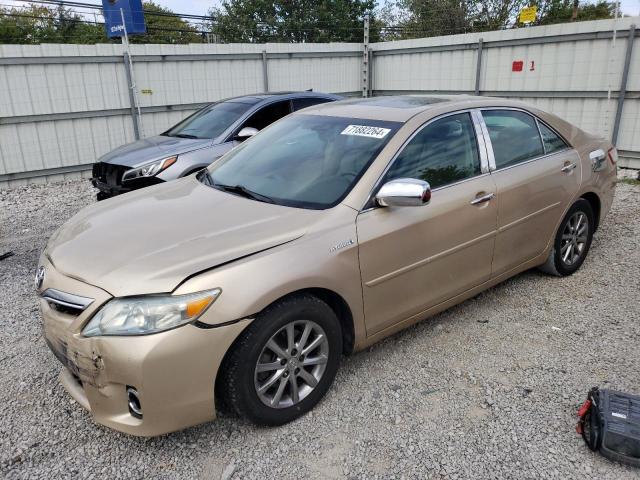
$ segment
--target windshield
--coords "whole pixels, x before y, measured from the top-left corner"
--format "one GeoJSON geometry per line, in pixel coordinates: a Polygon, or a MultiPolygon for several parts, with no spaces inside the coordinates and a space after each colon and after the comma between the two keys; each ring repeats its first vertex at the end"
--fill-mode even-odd
{"type": "Polygon", "coordinates": [[[253,199],[302,208],[322,209],[332,207],[342,200],[396,131],[401,123],[325,116],[294,114],[284,118],[266,129],[255,137],[230,152],[219,161],[209,167],[208,184],[234,194],[243,194],[253,199]]]}
{"type": "Polygon", "coordinates": [[[183,138],[204,139],[215,139],[220,135],[245,113],[253,105],[249,103],[238,103],[229,101],[210,105],[198,111],[185,119],[164,133],[162,135],[183,138]]]}

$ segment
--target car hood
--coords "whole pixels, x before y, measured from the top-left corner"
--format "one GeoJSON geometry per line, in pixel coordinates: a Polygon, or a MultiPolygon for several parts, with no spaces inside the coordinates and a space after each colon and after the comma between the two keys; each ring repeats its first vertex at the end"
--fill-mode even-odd
{"type": "Polygon", "coordinates": [[[130,167],[137,167],[153,161],[157,160],[173,155],[185,153],[212,145],[214,141],[210,139],[189,139],[165,136],[156,136],[143,139],[127,144],[121,146],[100,157],[97,161],[130,167]]]}
{"type": "Polygon", "coordinates": [[[188,276],[291,241],[301,237],[309,226],[321,215],[321,211],[300,209],[259,202],[234,195],[203,185],[194,176],[129,193],[87,207],[62,226],[49,241],[46,254],[57,270],[64,274],[101,288],[116,296],[171,292],[188,276]]]}

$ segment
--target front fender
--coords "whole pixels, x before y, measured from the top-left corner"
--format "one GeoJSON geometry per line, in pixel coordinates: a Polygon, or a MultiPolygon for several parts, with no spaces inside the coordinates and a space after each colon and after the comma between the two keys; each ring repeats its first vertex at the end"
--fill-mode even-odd
{"type": "Polygon", "coordinates": [[[343,298],[349,307],[353,317],[356,339],[365,337],[361,284],[355,223],[356,212],[351,208],[341,205],[327,212],[327,216],[311,227],[306,235],[292,242],[249,256],[189,278],[176,289],[175,294],[180,294],[221,287],[222,293],[218,299],[199,320],[210,325],[217,325],[244,318],[251,318],[277,300],[293,292],[305,289],[320,288],[335,292],[343,298]]]}

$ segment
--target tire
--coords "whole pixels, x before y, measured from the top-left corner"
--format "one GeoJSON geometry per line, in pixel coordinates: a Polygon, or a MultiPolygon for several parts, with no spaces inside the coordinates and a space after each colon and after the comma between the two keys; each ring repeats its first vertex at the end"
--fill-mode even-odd
{"type": "Polygon", "coordinates": [[[563,219],[556,233],[553,246],[545,264],[540,267],[543,272],[558,276],[569,276],[578,270],[587,256],[593,237],[595,222],[594,214],[591,205],[587,200],[579,199],[570,208],[563,219]],[[578,235],[572,228],[578,226],[578,235]],[[585,220],[587,224],[585,229],[584,225],[585,220]],[[582,223],[577,222],[580,218],[582,223]]]}
{"type": "Polygon", "coordinates": [[[342,333],[340,323],[334,311],[324,302],[308,293],[285,298],[260,313],[235,342],[223,362],[216,389],[224,404],[240,415],[259,425],[282,425],[295,419],[312,409],[324,396],[330,387],[337,372],[342,351],[342,333]],[[308,338],[299,351],[305,332],[308,338]],[[288,341],[293,331],[293,343],[288,341]],[[258,372],[258,363],[264,371],[258,372]],[[311,349],[305,353],[313,344],[318,344],[311,349]],[[272,349],[274,341],[278,348],[272,349]]]}

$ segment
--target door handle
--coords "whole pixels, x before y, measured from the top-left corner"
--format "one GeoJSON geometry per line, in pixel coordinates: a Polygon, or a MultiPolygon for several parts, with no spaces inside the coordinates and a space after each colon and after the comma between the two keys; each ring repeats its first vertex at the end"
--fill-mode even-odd
{"type": "Polygon", "coordinates": [[[576,168],[577,165],[575,163],[571,163],[566,165],[561,169],[561,172],[566,173],[570,172],[571,171],[576,168]]]}
{"type": "Polygon", "coordinates": [[[470,202],[471,205],[476,205],[481,204],[487,202],[491,200],[495,197],[495,193],[488,193],[488,194],[478,197],[477,197],[470,202]]]}

